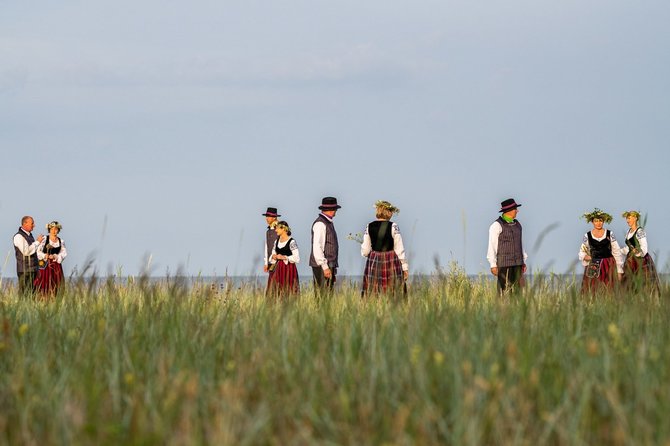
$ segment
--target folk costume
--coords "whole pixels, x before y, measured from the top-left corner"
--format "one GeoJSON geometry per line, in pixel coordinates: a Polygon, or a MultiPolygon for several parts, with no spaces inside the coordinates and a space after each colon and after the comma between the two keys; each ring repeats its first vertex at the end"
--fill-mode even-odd
{"type": "Polygon", "coordinates": [[[284,297],[288,295],[297,295],[299,292],[299,278],[296,265],[300,262],[299,250],[296,242],[292,237],[283,242],[277,239],[273,248],[272,254],[282,255],[287,256],[287,259],[277,260],[271,258],[270,261],[271,266],[274,270],[269,280],[268,295],[275,297],[284,297]]]}
{"type": "MultiPolygon", "coordinates": [[[[398,294],[402,291],[403,295],[407,294],[403,272],[409,270],[404,248],[402,237],[397,224],[387,219],[379,218],[366,226],[361,247],[361,255],[367,258],[363,278],[362,295],[385,293],[398,294]]],[[[379,201],[374,205],[379,209],[386,209],[390,214],[399,212],[398,208],[385,201],[379,201]]]]}
{"type": "Polygon", "coordinates": [[[42,294],[51,296],[56,295],[64,278],[62,262],[68,254],[64,243],[58,236],[53,242],[48,235],[38,247],[37,254],[39,264],[39,268],[34,283],[36,291],[42,294]],[[55,259],[49,260],[49,255],[54,255],[55,259]]]}
{"type": "Polygon", "coordinates": [[[275,231],[275,227],[277,223],[276,218],[281,216],[275,207],[268,207],[265,213],[261,214],[266,217],[273,217],[276,219],[267,226],[264,248],[264,266],[268,268],[268,274],[267,289],[269,290],[271,276],[273,275],[274,271],[269,269],[270,261],[270,256],[271,258],[273,248],[278,237],[275,231]]]}
{"type": "Polygon", "coordinates": [[[493,222],[489,228],[489,239],[487,256],[491,269],[497,268],[497,284],[498,292],[502,294],[507,291],[518,291],[523,285],[523,275],[527,258],[527,255],[523,249],[522,238],[522,226],[519,221],[514,218],[509,218],[505,214],[521,206],[521,204],[517,204],[514,199],[510,198],[502,202],[500,211],[503,215],[493,222]]]}
{"type": "Polygon", "coordinates": [[[16,265],[19,289],[20,294],[23,295],[34,293],[35,290],[34,283],[38,267],[38,259],[37,252],[39,245],[31,233],[26,231],[20,227],[14,237],[13,242],[15,251],[16,265]]]}
{"type": "Polygon", "coordinates": [[[654,262],[648,251],[648,244],[646,234],[643,228],[637,227],[635,230],[629,229],[626,235],[625,242],[626,246],[621,249],[622,255],[625,256],[624,269],[624,283],[629,290],[636,292],[644,290],[652,292],[660,293],[660,287],[658,275],[655,266],[654,262]]]}
{"type": "MultiPolygon", "coordinates": [[[[617,275],[623,272],[623,259],[620,247],[613,233],[609,230],[603,229],[603,234],[597,238],[593,233],[593,230],[586,233],[583,238],[578,257],[585,269],[582,284],[582,293],[593,293],[600,289],[612,289],[617,281],[617,275]],[[590,260],[586,260],[586,256],[590,256],[590,260]]],[[[584,214],[583,218],[590,222],[597,218],[605,223],[609,223],[612,219],[610,215],[596,208],[593,212],[584,214]]]]}
{"type": "MultiPolygon", "coordinates": [[[[312,268],[314,284],[316,290],[332,290],[336,279],[338,264],[338,258],[339,246],[336,232],[332,218],[322,212],[313,223],[311,231],[311,251],[309,264],[312,268]],[[330,268],[331,274],[331,278],[326,278],[323,271],[330,268]]],[[[319,208],[322,211],[336,210],[341,208],[335,197],[324,197],[319,208]]]]}

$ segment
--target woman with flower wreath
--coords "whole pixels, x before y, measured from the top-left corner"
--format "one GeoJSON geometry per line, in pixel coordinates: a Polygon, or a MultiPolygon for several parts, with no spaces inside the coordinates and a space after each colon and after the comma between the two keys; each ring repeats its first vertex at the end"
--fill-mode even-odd
{"type": "Polygon", "coordinates": [[[58,221],[53,221],[45,225],[49,235],[41,241],[37,249],[37,255],[39,268],[34,282],[35,290],[42,295],[52,297],[57,294],[64,277],[62,266],[62,262],[67,255],[67,251],[63,242],[58,235],[63,226],[58,221]]]}
{"type": "Polygon", "coordinates": [[[291,236],[291,229],[286,221],[279,221],[274,228],[278,237],[273,246],[271,256],[269,260],[270,264],[269,268],[273,272],[270,276],[267,293],[269,297],[281,298],[291,295],[297,295],[299,292],[299,279],[296,265],[300,262],[300,258],[297,243],[291,236]]]}
{"type": "Polygon", "coordinates": [[[586,213],[582,216],[585,220],[593,225],[593,229],[585,234],[579,252],[579,259],[585,268],[582,284],[582,292],[594,292],[600,288],[611,289],[614,285],[623,276],[623,259],[619,245],[613,233],[609,230],[604,229],[604,224],[612,222],[612,215],[595,208],[593,212],[586,213]]]}
{"type": "Polygon", "coordinates": [[[622,253],[625,257],[624,272],[624,283],[632,292],[638,292],[644,289],[650,292],[660,293],[659,281],[654,262],[648,251],[648,245],[645,229],[639,226],[638,227],[640,215],[639,211],[631,210],[623,213],[622,215],[626,220],[630,228],[627,233],[625,239],[626,246],[622,247],[622,253]]]}
{"type": "Polygon", "coordinates": [[[402,237],[397,224],[390,220],[394,213],[399,213],[399,209],[387,201],[380,200],[375,203],[376,215],[376,220],[368,224],[365,230],[361,247],[361,255],[367,258],[363,280],[362,295],[369,294],[386,293],[388,292],[399,295],[400,291],[406,296],[406,283],[409,273],[402,237]]]}

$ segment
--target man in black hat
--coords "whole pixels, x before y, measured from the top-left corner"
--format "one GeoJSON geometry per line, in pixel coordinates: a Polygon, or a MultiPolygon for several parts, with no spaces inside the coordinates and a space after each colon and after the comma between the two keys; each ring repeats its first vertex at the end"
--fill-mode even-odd
{"type": "Polygon", "coordinates": [[[314,283],[317,294],[321,291],[332,291],[336,278],[338,263],[338,252],[339,248],[337,236],[333,223],[333,219],[337,211],[342,207],[338,205],[336,197],[324,197],[319,208],[321,212],[313,224],[311,232],[312,249],[309,263],[313,271],[314,283]]]}
{"type": "Polygon", "coordinates": [[[526,270],[526,264],[527,254],[523,251],[522,242],[522,227],[516,218],[520,204],[516,203],[513,198],[502,201],[500,211],[502,215],[489,227],[489,242],[487,256],[493,276],[497,276],[499,293],[518,291],[523,284],[523,275],[526,270]]]}
{"type": "Polygon", "coordinates": [[[272,250],[276,241],[278,236],[275,231],[275,227],[277,223],[277,219],[281,216],[275,207],[268,207],[266,213],[262,214],[266,218],[267,227],[265,244],[264,253],[264,272],[269,272],[269,266],[270,262],[269,261],[272,254],[272,250]]]}

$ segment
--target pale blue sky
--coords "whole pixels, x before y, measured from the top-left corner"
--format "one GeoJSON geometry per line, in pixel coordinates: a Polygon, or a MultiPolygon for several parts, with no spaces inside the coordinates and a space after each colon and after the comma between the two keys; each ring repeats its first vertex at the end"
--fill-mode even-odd
{"type": "MultiPolygon", "coordinates": [[[[343,207],[335,221],[341,240],[341,272],[360,275],[363,265],[356,243],[345,239],[349,232],[360,232],[373,217],[373,202],[385,198],[402,209],[397,219],[412,257],[411,271],[431,272],[436,254],[443,265],[453,259],[465,264],[469,274],[489,270],[485,259],[487,230],[503,199],[513,197],[523,204],[520,214],[531,266],[565,273],[575,261],[582,234],[589,228],[578,216],[597,205],[616,216],[611,228],[622,239],[626,226],[619,213],[633,207],[649,214],[648,239],[663,268],[670,256],[668,192],[670,96],[670,4],[666,1],[510,1],[500,2],[415,1],[411,2],[359,1],[100,1],[23,2],[0,0],[0,173],[4,190],[0,196],[0,234],[5,234],[4,253],[11,253],[11,239],[22,215],[33,214],[40,229],[51,219],[60,220],[71,255],[65,263],[66,274],[92,254],[101,273],[122,267],[124,273],[137,274],[145,254],[151,253],[154,275],[185,266],[189,274],[246,274],[259,271],[266,206],[275,205],[292,226],[303,257],[301,273],[306,276],[310,228],[322,196],[336,195],[343,207]],[[557,221],[561,225],[546,235],[538,253],[532,247],[545,228],[557,221]]],[[[16,275],[12,259],[2,269],[2,276],[16,275]]]]}

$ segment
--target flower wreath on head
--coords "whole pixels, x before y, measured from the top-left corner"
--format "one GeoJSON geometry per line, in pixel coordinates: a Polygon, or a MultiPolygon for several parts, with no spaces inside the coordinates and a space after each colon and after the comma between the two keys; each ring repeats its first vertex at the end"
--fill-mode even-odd
{"type": "Polygon", "coordinates": [[[384,200],[377,200],[375,203],[375,208],[381,208],[386,210],[392,213],[398,214],[400,211],[400,209],[393,205],[389,202],[384,200]]]}
{"type": "Polygon", "coordinates": [[[626,211],[622,213],[622,217],[625,218],[632,216],[639,220],[641,215],[640,212],[639,212],[635,210],[629,210],[631,211],[626,211]]]}
{"type": "Polygon", "coordinates": [[[49,230],[53,227],[56,227],[59,231],[62,229],[62,225],[57,221],[52,221],[46,225],[46,229],[49,230]]]}
{"type": "Polygon", "coordinates": [[[281,222],[278,222],[275,226],[275,227],[279,227],[283,229],[288,232],[291,232],[291,228],[285,223],[281,222]]]}
{"type": "Polygon", "coordinates": [[[582,216],[586,221],[590,223],[595,219],[600,219],[604,221],[602,222],[609,223],[612,221],[612,216],[609,214],[603,211],[596,207],[592,212],[588,213],[584,213],[582,216]]]}

